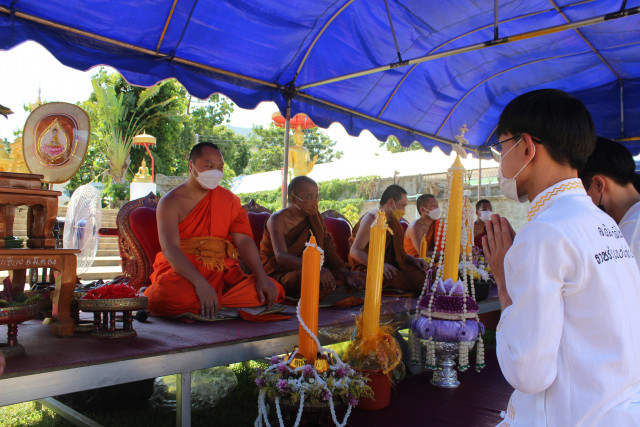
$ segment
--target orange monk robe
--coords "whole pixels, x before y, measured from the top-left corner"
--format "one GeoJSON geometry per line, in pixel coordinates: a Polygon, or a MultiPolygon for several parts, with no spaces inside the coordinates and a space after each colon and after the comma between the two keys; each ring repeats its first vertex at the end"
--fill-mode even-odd
{"type": "MultiPolygon", "coordinates": [[[[405,230],[397,219],[387,217],[387,223],[393,234],[387,232],[385,246],[385,253],[384,262],[393,266],[398,269],[396,273],[391,279],[383,278],[383,287],[387,287],[405,290],[418,290],[422,289],[425,279],[425,273],[421,270],[413,265],[406,262],[406,254],[403,243],[405,238],[405,230]]],[[[366,274],[367,270],[367,266],[360,263],[349,255],[349,261],[352,271],[358,271],[366,274]]],[[[350,242],[352,245],[359,228],[362,218],[361,218],[353,229],[350,242]]],[[[369,242],[363,250],[368,254],[369,252],[369,242]]]]}
{"type": "MultiPolygon", "coordinates": [[[[180,241],[194,237],[211,236],[231,240],[231,233],[241,233],[253,237],[247,214],[241,206],[240,199],[228,190],[217,186],[202,199],[179,225],[180,241]]],[[[176,272],[160,251],[156,256],[151,277],[152,284],[144,291],[149,300],[149,310],[158,315],[173,316],[185,313],[200,314],[200,303],[192,284],[176,272]]],[[[220,271],[209,269],[194,255],[185,254],[187,257],[214,289],[217,294],[219,305],[225,307],[250,307],[263,305],[258,298],[255,286],[255,276],[243,273],[239,267],[237,258],[224,257],[224,269],[220,271]]],[[[278,291],[276,302],[284,301],[284,291],[278,283],[272,280],[278,291]]]]}
{"type": "MultiPolygon", "coordinates": [[[[343,281],[339,270],[347,266],[337,253],[332,237],[327,230],[320,212],[303,219],[285,234],[284,239],[287,246],[287,252],[291,255],[302,258],[303,252],[306,248],[305,243],[309,241],[310,231],[314,234],[317,243],[324,251],[324,267],[330,270],[338,282],[343,281]]],[[[283,285],[286,295],[296,298],[300,296],[301,284],[301,268],[288,269],[280,265],[276,259],[269,230],[265,227],[260,247],[261,256],[265,272],[283,285]]],[[[325,296],[321,290],[321,299],[325,296]]]]}
{"type": "MultiPolygon", "coordinates": [[[[435,241],[436,235],[440,220],[434,220],[431,224],[425,236],[427,241],[427,252],[434,250],[435,246],[435,241]]],[[[406,253],[415,257],[419,257],[419,253],[413,245],[413,241],[405,235],[403,245],[406,253]]],[[[441,240],[439,246],[439,250],[444,250],[444,243],[441,235],[441,240]]]]}

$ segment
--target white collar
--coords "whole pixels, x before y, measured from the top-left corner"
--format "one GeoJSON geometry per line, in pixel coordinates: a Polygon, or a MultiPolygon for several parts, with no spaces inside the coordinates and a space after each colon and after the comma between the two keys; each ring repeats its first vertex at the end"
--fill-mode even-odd
{"type": "Polygon", "coordinates": [[[551,205],[553,200],[566,195],[578,192],[578,193],[585,194],[585,190],[581,181],[578,177],[561,181],[549,187],[536,196],[530,204],[528,212],[528,221],[531,221],[536,215],[545,210],[551,205]]]}

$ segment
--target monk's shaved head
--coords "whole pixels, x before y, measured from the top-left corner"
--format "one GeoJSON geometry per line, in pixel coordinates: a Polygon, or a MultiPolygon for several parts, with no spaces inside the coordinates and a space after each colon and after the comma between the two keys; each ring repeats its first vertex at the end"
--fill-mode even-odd
{"type": "Polygon", "coordinates": [[[310,184],[317,186],[317,183],[312,179],[306,176],[302,175],[296,177],[292,179],[288,186],[287,194],[289,198],[293,194],[297,194],[298,190],[301,185],[305,183],[310,184]]]}
{"type": "Polygon", "coordinates": [[[416,200],[417,208],[418,212],[421,212],[421,207],[427,208],[427,204],[430,199],[435,199],[435,196],[430,194],[421,194],[416,200]]]}
{"type": "Polygon", "coordinates": [[[381,197],[380,206],[385,205],[390,198],[397,202],[401,200],[407,193],[400,185],[392,184],[385,189],[381,197]]]}
{"type": "Polygon", "coordinates": [[[208,147],[216,150],[221,151],[219,147],[215,144],[208,142],[202,142],[193,146],[190,152],[189,157],[189,161],[195,162],[195,160],[201,156],[204,148],[208,147]]]}

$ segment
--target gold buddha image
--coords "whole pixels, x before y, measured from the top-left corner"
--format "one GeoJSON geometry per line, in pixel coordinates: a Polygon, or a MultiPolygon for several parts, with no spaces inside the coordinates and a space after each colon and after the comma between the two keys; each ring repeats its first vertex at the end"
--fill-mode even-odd
{"type": "Polygon", "coordinates": [[[290,148],[289,153],[289,163],[293,171],[294,176],[308,175],[312,170],[317,161],[318,155],[314,156],[313,160],[310,159],[309,150],[305,147],[303,147],[304,135],[299,126],[298,125],[293,137],[295,145],[290,148]]]}
{"type": "Polygon", "coordinates": [[[148,167],[146,166],[146,162],[144,158],[143,158],[140,166],[132,181],[132,182],[141,183],[149,183],[153,182],[152,177],[150,174],[148,167]]]}

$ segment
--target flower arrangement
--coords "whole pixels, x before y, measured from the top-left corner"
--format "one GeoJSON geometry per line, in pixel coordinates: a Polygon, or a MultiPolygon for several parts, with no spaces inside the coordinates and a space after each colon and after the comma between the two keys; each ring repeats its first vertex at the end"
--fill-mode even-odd
{"type": "Polygon", "coordinates": [[[106,284],[93,289],[86,293],[81,299],[88,299],[92,300],[101,299],[113,299],[136,298],[141,297],[135,288],[123,283],[118,283],[116,284],[106,284]]]}
{"type": "Polygon", "coordinates": [[[322,347],[317,338],[307,327],[300,316],[300,304],[297,309],[298,318],[301,324],[318,344],[319,355],[314,365],[308,364],[304,358],[298,354],[297,346],[293,352],[282,357],[278,356],[272,356],[268,367],[257,370],[255,382],[259,389],[258,404],[259,413],[255,423],[257,427],[263,426],[263,419],[268,426],[266,399],[268,398],[275,403],[276,411],[280,427],[284,425],[280,405],[280,401],[299,405],[294,426],[299,426],[305,404],[313,406],[327,405],[330,410],[332,419],[336,426],[345,427],[353,405],[357,405],[359,399],[373,396],[371,389],[367,384],[368,379],[366,375],[361,374],[342,361],[333,350],[322,347]],[[335,411],[335,403],[340,404],[346,404],[348,408],[342,422],[338,421],[335,411]],[[305,360],[305,364],[296,363],[305,360]]]}

